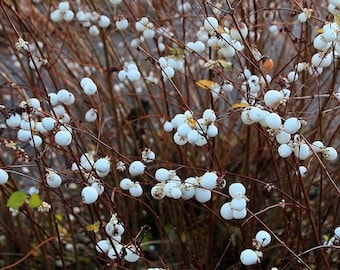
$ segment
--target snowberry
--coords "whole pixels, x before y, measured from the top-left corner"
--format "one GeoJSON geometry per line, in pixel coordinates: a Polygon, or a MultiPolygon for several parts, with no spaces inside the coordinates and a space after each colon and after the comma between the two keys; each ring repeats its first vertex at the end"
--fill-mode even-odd
{"type": "Polygon", "coordinates": [[[87,186],[83,188],[81,192],[82,201],[86,204],[91,204],[95,202],[98,198],[98,193],[96,189],[92,187],[88,186],[87,186]]]}
{"type": "Polygon", "coordinates": [[[87,112],[86,110],[85,117],[86,122],[93,122],[97,120],[97,110],[93,108],[90,108],[87,112]]]}
{"type": "Polygon", "coordinates": [[[248,34],[248,29],[246,25],[242,22],[240,22],[239,25],[240,32],[236,27],[232,27],[230,30],[230,34],[233,39],[238,41],[242,40],[242,36],[244,38],[246,38],[248,34]]]}
{"type": "Polygon", "coordinates": [[[187,139],[189,143],[193,143],[193,144],[197,142],[199,138],[199,132],[196,130],[190,130],[187,135],[187,139]]]}
{"type": "Polygon", "coordinates": [[[148,163],[150,163],[154,161],[156,157],[155,153],[150,149],[146,149],[142,151],[142,155],[141,157],[143,161],[143,162],[148,163]]]}
{"type": "Polygon", "coordinates": [[[328,42],[325,40],[324,36],[320,34],[319,36],[318,34],[318,36],[314,38],[313,42],[313,46],[318,50],[323,50],[328,46],[328,42]]]}
{"type": "Polygon", "coordinates": [[[182,193],[181,189],[177,186],[175,187],[173,187],[171,191],[171,198],[176,199],[177,199],[181,198],[182,194],[182,193]]]}
{"type": "Polygon", "coordinates": [[[208,122],[212,122],[216,120],[216,115],[214,111],[215,110],[210,109],[206,109],[203,113],[202,118],[208,122]]]}
{"type": "Polygon", "coordinates": [[[185,13],[191,10],[192,7],[191,6],[189,2],[184,2],[182,6],[182,4],[178,4],[177,6],[177,10],[182,13],[185,13]]]}
{"type": "Polygon", "coordinates": [[[318,67],[326,67],[330,66],[332,62],[332,58],[331,54],[325,54],[322,52],[318,52],[312,56],[311,62],[313,66],[318,67]]]}
{"type": "Polygon", "coordinates": [[[339,239],[340,239],[340,226],[336,228],[335,227],[334,233],[336,238],[339,239]]]}
{"type": "Polygon", "coordinates": [[[126,256],[125,254],[124,259],[128,262],[135,262],[141,257],[138,254],[136,250],[136,247],[134,245],[130,245],[125,248],[126,256]]]}
{"type": "Polygon", "coordinates": [[[160,200],[164,198],[165,197],[165,193],[163,187],[164,187],[162,183],[157,183],[156,185],[151,188],[151,196],[155,199],[160,200]]]}
{"type": "Polygon", "coordinates": [[[17,132],[17,137],[19,141],[26,142],[30,140],[31,136],[31,131],[26,130],[22,129],[19,129],[17,132]]]}
{"type": "Polygon", "coordinates": [[[100,241],[96,243],[96,248],[97,252],[106,253],[111,249],[109,248],[113,248],[112,247],[109,241],[107,240],[100,240],[100,241]]]}
{"type": "Polygon", "coordinates": [[[262,110],[261,114],[262,114],[260,119],[259,122],[262,127],[268,127],[268,123],[267,125],[265,118],[266,120],[266,118],[270,113],[270,112],[266,110],[262,110]]]}
{"type": "Polygon", "coordinates": [[[195,51],[195,52],[200,54],[200,53],[204,52],[205,48],[205,44],[201,41],[196,41],[193,46],[193,51],[195,51]]]}
{"type": "Polygon", "coordinates": [[[129,194],[130,192],[131,196],[135,197],[139,197],[143,194],[143,190],[140,184],[138,183],[140,182],[136,182],[132,184],[129,189],[129,194]]]}
{"type": "Polygon", "coordinates": [[[0,185],[2,185],[6,184],[9,178],[9,176],[7,172],[5,170],[1,169],[0,170],[0,185]]]}
{"type": "Polygon", "coordinates": [[[307,66],[306,62],[302,62],[298,63],[295,67],[295,69],[297,72],[301,72],[305,70],[306,68],[306,64],[307,66]]]}
{"type": "Polygon", "coordinates": [[[246,206],[246,199],[242,198],[233,198],[231,201],[231,206],[233,210],[237,210],[239,211],[243,210],[246,206]]]}
{"type": "Polygon", "coordinates": [[[226,220],[232,220],[233,218],[233,212],[231,207],[231,203],[230,202],[226,202],[228,203],[223,204],[220,210],[220,215],[226,220]]]}
{"type": "Polygon", "coordinates": [[[292,134],[296,133],[301,127],[301,122],[295,117],[289,117],[285,122],[283,126],[284,129],[287,133],[292,134]]]}
{"type": "Polygon", "coordinates": [[[171,123],[173,127],[174,128],[176,128],[180,125],[185,122],[186,118],[184,114],[176,114],[172,120],[171,119],[171,123]]]}
{"type": "Polygon", "coordinates": [[[122,82],[124,82],[127,78],[127,71],[125,70],[120,70],[118,73],[118,79],[122,82]]]}
{"type": "Polygon", "coordinates": [[[121,178],[120,184],[120,188],[124,190],[130,190],[128,189],[132,186],[133,182],[130,180],[132,179],[127,178],[123,178],[122,180],[121,178]]]}
{"type": "Polygon", "coordinates": [[[331,29],[328,29],[324,31],[323,34],[322,34],[326,42],[332,42],[336,40],[337,36],[337,35],[336,31],[335,31],[331,29]]]}
{"type": "Polygon", "coordinates": [[[323,143],[320,141],[314,141],[311,146],[312,150],[317,153],[321,152],[325,147],[323,143]]]}
{"type": "Polygon", "coordinates": [[[197,180],[193,177],[189,177],[182,183],[180,187],[182,192],[182,197],[184,200],[188,200],[192,198],[195,194],[195,189],[194,184],[196,181],[197,180]]]}
{"type": "Polygon", "coordinates": [[[179,136],[186,137],[188,133],[192,130],[190,126],[188,125],[190,124],[185,123],[181,124],[177,129],[177,132],[179,136]]]}
{"type": "Polygon", "coordinates": [[[202,203],[204,203],[208,202],[211,198],[211,191],[206,189],[200,188],[196,188],[195,191],[195,196],[196,200],[202,203]]]}
{"type": "Polygon", "coordinates": [[[288,73],[287,78],[289,82],[293,82],[297,80],[298,78],[298,73],[294,71],[292,71],[288,73]]]}
{"type": "Polygon", "coordinates": [[[110,21],[109,17],[105,16],[106,15],[102,15],[99,17],[98,24],[101,28],[106,28],[110,25],[110,21]]]}
{"type": "Polygon", "coordinates": [[[305,23],[307,21],[308,17],[306,13],[305,12],[301,12],[298,16],[298,21],[301,23],[305,23]]]}
{"type": "Polygon", "coordinates": [[[206,137],[200,134],[199,133],[199,137],[198,139],[195,143],[195,145],[199,146],[200,147],[205,146],[203,145],[207,144],[207,140],[206,137]]]}
{"type": "Polygon", "coordinates": [[[336,149],[332,147],[327,147],[323,149],[322,150],[322,154],[325,159],[328,160],[332,161],[336,159],[338,154],[336,149]]]}
{"type": "Polygon", "coordinates": [[[54,137],[56,143],[60,146],[67,146],[71,144],[72,140],[72,135],[69,130],[68,130],[64,129],[66,130],[61,130],[56,133],[54,137]]]}
{"type": "Polygon", "coordinates": [[[81,155],[80,160],[80,164],[84,169],[88,170],[92,170],[94,164],[93,155],[90,153],[85,153],[81,155]]]}
{"type": "Polygon", "coordinates": [[[249,111],[248,113],[250,120],[254,122],[258,122],[262,119],[263,115],[262,110],[260,108],[256,107],[252,107],[249,111]]]}
{"type": "Polygon", "coordinates": [[[12,113],[6,120],[7,127],[8,126],[12,128],[15,128],[20,126],[21,121],[21,117],[20,114],[16,113],[12,113]]]}
{"type": "Polygon", "coordinates": [[[99,195],[103,194],[104,190],[104,185],[102,183],[98,182],[93,182],[91,185],[91,187],[95,189],[97,191],[98,195],[99,195]]]}
{"type": "Polygon", "coordinates": [[[66,113],[65,107],[63,105],[59,104],[55,106],[54,105],[53,110],[54,112],[57,117],[63,117],[66,113]]]}
{"type": "Polygon", "coordinates": [[[114,248],[110,248],[107,254],[109,258],[113,260],[117,259],[123,248],[123,246],[119,244],[116,244],[114,248]]]}
{"type": "Polygon", "coordinates": [[[121,0],[110,0],[110,2],[114,5],[118,5],[123,1],[121,0]]]}
{"type": "Polygon", "coordinates": [[[155,33],[156,32],[152,29],[145,29],[143,32],[143,37],[146,39],[150,39],[154,37],[155,33]]]}
{"type": "Polygon", "coordinates": [[[240,255],[240,259],[242,263],[243,264],[247,266],[256,264],[258,259],[258,255],[257,254],[254,250],[250,249],[246,249],[242,251],[240,255]]]}
{"type": "Polygon", "coordinates": [[[90,82],[85,83],[83,87],[82,87],[85,94],[89,96],[92,95],[94,95],[97,91],[97,87],[95,83],[91,80],[90,82]]]}
{"type": "Polygon", "coordinates": [[[216,125],[212,124],[208,126],[206,133],[208,137],[216,137],[218,133],[218,129],[216,125]]]}
{"type": "Polygon", "coordinates": [[[245,186],[243,184],[239,183],[234,183],[230,185],[228,190],[231,197],[234,198],[241,198],[245,196],[246,190],[245,186]]]}
{"type": "Polygon", "coordinates": [[[302,177],[306,177],[308,174],[308,169],[304,166],[300,165],[302,166],[299,166],[299,173],[301,176],[302,177]]]}
{"type": "Polygon", "coordinates": [[[238,210],[232,209],[233,217],[235,219],[244,219],[246,217],[247,213],[247,212],[246,208],[241,209],[243,210],[238,210]]]}
{"type": "Polygon", "coordinates": [[[124,30],[128,28],[129,23],[127,19],[126,18],[122,18],[122,19],[117,20],[115,24],[116,24],[116,28],[119,30],[124,30]]]}
{"type": "Polygon", "coordinates": [[[109,172],[111,163],[110,162],[109,158],[105,157],[106,158],[100,158],[95,162],[93,166],[97,173],[99,177],[103,177],[107,175],[109,172]]]}
{"type": "Polygon", "coordinates": [[[267,231],[261,230],[256,234],[255,238],[260,244],[263,247],[265,247],[269,245],[271,241],[271,236],[267,231]]]}
{"type": "Polygon", "coordinates": [[[162,71],[162,76],[165,77],[172,78],[175,74],[174,68],[170,66],[165,67],[162,71]]]}
{"type": "Polygon", "coordinates": [[[94,82],[91,78],[87,77],[83,77],[80,82],[81,87],[84,88],[87,83],[94,83],[94,82]]]}
{"type": "Polygon", "coordinates": [[[25,130],[30,131],[33,129],[35,124],[34,125],[34,120],[23,120],[25,119],[21,120],[20,124],[20,128],[25,130]]]}
{"type": "Polygon", "coordinates": [[[50,15],[50,17],[52,21],[57,23],[61,21],[63,18],[61,14],[61,11],[59,9],[55,9],[57,10],[52,11],[50,15]]]}
{"type": "Polygon", "coordinates": [[[64,12],[70,9],[70,6],[68,2],[67,1],[63,1],[58,4],[58,8],[60,11],[64,11],[64,12]]]}
{"type": "Polygon", "coordinates": [[[178,188],[178,183],[171,181],[167,182],[164,186],[164,192],[166,196],[171,198],[172,196],[172,191],[174,188],[178,188]]]}
{"type": "Polygon", "coordinates": [[[241,115],[241,119],[243,123],[247,125],[251,125],[255,123],[251,118],[250,115],[250,109],[248,108],[246,108],[242,111],[241,115]]]}
{"type": "Polygon", "coordinates": [[[307,159],[309,157],[310,153],[310,149],[308,145],[304,143],[301,143],[301,144],[294,148],[294,154],[298,159],[303,160],[307,159]]]}
{"type": "Polygon", "coordinates": [[[128,80],[132,82],[138,81],[140,79],[141,75],[139,71],[137,70],[129,70],[127,71],[127,75],[126,75],[128,80]]]}
{"type": "Polygon", "coordinates": [[[283,130],[280,130],[276,135],[275,137],[277,142],[280,144],[287,144],[291,139],[291,134],[290,134],[283,130]]]}
{"type": "Polygon", "coordinates": [[[89,29],[89,31],[88,29],[90,35],[93,36],[98,36],[100,32],[96,25],[92,25],[89,29]]]}
{"type": "Polygon", "coordinates": [[[225,81],[224,81],[222,85],[222,90],[226,92],[231,92],[233,89],[234,88],[232,83],[225,81]]]}
{"type": "Polygon", "coordinates": [[[155,178],[158,182],[162,182],[168,180],[170,175],[170,174],[169,170],[168,170],[164,168],[160,168],[156,170],[155,174],[155,178]]]}
{"type": "Polygon", "coordinates": [[[165,121],[163,125],[163,128],[165,132],[171,132],[173,129],[173,127],[170,121],[165,121]]]}
{"type": "Polygon", "coordinates": [[[281,125],[281,120],[280,116],[276,113],[271,113],[267,116],[266,116],[265,120],[269,128],[274,129],[279,129],[281,125]]]}
{"type": "Polygon", "coordinates": [[[188,141],[188,139],[186,137],[182,136],[179,135],[177,131],[173,136],[174,142],[178,145],[185,145],[188,141]]]}
{"type": "Polygon", "coordinates": [[[62,178],[56,173],[52,171],[48,171],[46,174],[46,182],[48,186],[52,188],[56,188],[60,187],[60,186],[62,182],[62,178]]]}
{"type": "Polygon", "coordinates": [[[56,122],[58,121],[51,117],[45,117],[41,120],[42,126],[43,126],[45,130],[49,131],[53,130],[56,122]]]}
{"type": "Polygon", "coordinates": [[[129,173],[133,176],[135,176],[143,174],[145,169],[145,165],[140,161],[134,161],[130,164],[129,169],[129,173]]]}
{"type": "Polygon", "coordinates": [[[42,138],[38,135],[33,135],[29,141],[30,145],[33,147],[40,147],[42,143],[42,138]]]}
{"type": "Polygon", "coordinates": [[[279,91],[275,90],[270,90],[266,92],[264,96],[264,101],[265,103],[268,107],[275,108],[280,105],[280,103],[282,99],[282,95],[279,91]]]}
{"type": "Polygon", "coordinates": [[[64,89],[60,89],[57,93],[57,97],[59,101],[59,102],[63,103],[69,99],[70,92],[68,90],[64,89]]]}
{"type": "Polygon", "coordinates": [[[214,17],[207,17],[204,21],[204,28],[208,31],[212,31],[217,29],[218,25],[218,20],[214,17]]]}
{"type": "Polygon", "coordinates": [[[217,179],[218,177],[215,172],[207,172],[201,177],[200,182],[201,187],[202,187],[206,189],[210,190],[214,189],[217,185],[217,179]]]}
{"type": "Polygon", "coordinates": [[[292,153],[292,148],[287,144],[284,143],[282,144],[278,147],[278,152],[280,156],[280,157],[285,158],[289,157],[292,153]]]}

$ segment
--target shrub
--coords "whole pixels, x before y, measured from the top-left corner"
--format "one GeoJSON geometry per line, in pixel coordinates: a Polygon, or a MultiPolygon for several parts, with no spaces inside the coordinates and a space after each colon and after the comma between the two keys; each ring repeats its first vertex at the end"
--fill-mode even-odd
{"type": "Polygon", "coordinates": [[[339,134],[340,83],[338,74],[340,47],[340,2],[333,0],[303,6],[295,2],[263,1],[120,1],[26,1],[1,1],[1,97],[1,112],[0,227],[1,267],[33,269],[43,265],[45,269],[68,268],[112,269],[235,269],[245,265],[256,265],[253,269],[335,269],[339,254],[339,165],[337,154],[340,145],[339,134]]]}

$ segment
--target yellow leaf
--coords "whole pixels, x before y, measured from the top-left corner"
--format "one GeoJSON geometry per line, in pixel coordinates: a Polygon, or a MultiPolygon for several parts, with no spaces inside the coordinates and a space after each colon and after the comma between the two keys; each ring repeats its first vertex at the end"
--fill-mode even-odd
{"type": "Polygon", "coordinates": [[[215,82],[208,80],[200,80],[196,82],[196,85],[201,88],[206,90],[210,90],[213,89],[216,84],[215,82]]]}
{"type": "Polygon", "coordinates": [[[223,27],[219,25],[216,30],[217,33],[220,34],[225,33],[225,31],[224,27],[223,27]]]}
{"type": "Polygon", "coordinates": [[[184,55],[184,50],[180,48],[170,48],[170,55],[172,55],[178,57],[184,55]]]}
{"type": "Polygon", "coordinates": [[[334,22],[337,23],[340,27],[340,13],[336,13],[338,14],[334,14],[334,22]]]}
{"type": "Polygon", "coordinates": [[[87,231],[92,231],[96,233],[97,233],[99,229],[100,223],[99,221],[94,222],[96,223],[91,224],[87,224],[86,227],[87,231]]]}
{"type": "Polygon", "coordinates": [[[236,103],[234,104],[233,104],[231,108],[232,110],[240,108],[245,108],[249,107],[249,104],[247,103],[236,103]]]}

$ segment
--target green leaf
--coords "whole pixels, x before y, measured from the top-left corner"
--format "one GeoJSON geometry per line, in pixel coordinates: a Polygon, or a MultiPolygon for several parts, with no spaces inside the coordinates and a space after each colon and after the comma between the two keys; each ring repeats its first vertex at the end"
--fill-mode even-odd
{"type": "Polygon", "coordinates": [[[63,220],[63,216],[60,214],[55,214],[55,217],[57,221],[62,222],[63,220]]]}
{"type": "Polygon", "coordinates": [[[36,208],[40,206],[42,202],[38,194],[34,193],[33,193],[30,198],[29,201],[29,206],[33,208],[36,208]]]}
{"type": "Polygon", "coordinates": [[[7,202],[7,206],[12,208],[16,210],[18,210],[25,202],[25,201],[27,198],[28,197],[26,193],[22,191],[14,191],[10,196],[7,202]]]}

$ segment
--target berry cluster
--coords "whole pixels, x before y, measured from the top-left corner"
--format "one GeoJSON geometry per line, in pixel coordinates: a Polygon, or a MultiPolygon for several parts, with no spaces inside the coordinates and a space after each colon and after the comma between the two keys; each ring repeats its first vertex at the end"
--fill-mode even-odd
{"type": "Polygon", "coordinates": [[[218,129],[216,125],[215,126],[216,115],[213,109],[206,109],[203,113],[202,118],[196,119],[191,111],[187,110],[182,114],[176,114],[171,121],[166,121],[163,127],[166,132],[170,132],[174,129],[177,129],[173,136],[174,142],[178,145],[184,145],[187,143],[193,144],[199,146],[203,146],[208,143],[207,139],[218,136],[218,129]]]}
{"type": "Polygon", "coordinates": [[[228,202],[222,205],[220,212],[221,216],[226,220],[238,219],[242,219],[246,217],[247,213],[246,205],[248,200],[249,199],[245,196],[246,190],[246,189],[243,184],[239,183],[234,183],[229,186],[229,194],[232,198],[231,202],[228,202]]]}
{"type": "Polygon", "coordinates": [[[96,249],[98,252],[107,254],[108,257],[113,260],[118,258],[126,260],[128,262],[136,262],[140,257],[140,252],[137,246],[132,243],[125,245],[121,243],[123,233],[125,232],[124,224],[118,220],[117,214],[113,214],[110,220],[105,227],[105,231],[108,237],[107,239],[102,240],[98,241],[96,245],[96,249]]]}
{"type": "Polygon", "coordinates": [[[260,262],[262,257],[263,257],[263,253],[260,250],[260,249],[269,245],[271,241],[271,236],[268,232],[264,230],[259,230],[261,231],[258,231],[255,237],[255,239],[253,239],[253,246],[255,247],[255,251],[254,249],[246,249],[241,252],[240,257],[242,264],[249,266],[249,265],[253,265],[260,262]]]}
{"type": "Polygon", "coordinates": [[[166,195],[166,197],[176,199],[181,199],[188,200],[194,197],[198,201],[202,203],[208,202],[211,198],[213,189],[219,187],[223,187],[225,180],[220,180],[215,172],[207,172],[199,177],[188,177],[182,182],[179,176],[177,175],[175,170],[170,170],[163,168],[158,168],[155,173],[155,179],[160,183],[158,183],[152,187],[151,192],[152,197],[158,200],[163,199],[166,195]]]}

